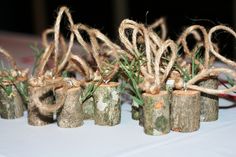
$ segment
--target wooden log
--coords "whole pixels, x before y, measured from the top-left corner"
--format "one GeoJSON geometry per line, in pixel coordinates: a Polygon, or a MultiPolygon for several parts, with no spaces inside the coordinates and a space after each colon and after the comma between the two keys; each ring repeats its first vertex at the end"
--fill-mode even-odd
{"type": "Polygon", "coordinates": [[[120,123],[121,115],[120,93],[118,90],[119,83],[114,82],[110,82],[106,84],[101,84],[96,90],[94,93],[95,105],[95,109],[94,116],[95,124],[100,125],[106,125],[111,126],[116,125],[120,123]]]}
{"type": "MultiPolygon", "coordinates": [[[[200,120],[204,122],[215,121],[218,119],[219,105],[219,100],[218,96],[214,95],[212,95],[201,92],[201,96],[200,100],[201,106],[201,113],[200,120]]],[[[205,80],[200,82],[199,85],[200,86],[211,89],[217,89],[218,87],[219,82],[218,79],[214,78],[210,78],[212,79],[205,80]]]]}
{"type": "MultiPolygon", "coordinates": [[[[91,97],[89,98],[83,102],[82,107],[83,112],[84,116],[84,120],[93,119],[94,117],[94,112],[95,104],[94,100],[95,101],[93,97],[91,97]]],[[[94,87],[94,84],[89,82],[90,83],[86,83],[84,88],[82,92],[82,95],[85,96],[86,96],[88,91],[90,87],[94,87]]]]}
{"type": "Polygon", "coordinates": [[[142,96],[144,101],[143,110],[143,118],[144,128],[144,132],[149,135],[159,135],[166,134],[170,132],[170,99],[169,95],[167,91],[162,91],[158,94],[155,94],[155,95],[147,93],[144,93],[142,96]]]}
{"type": "Polygon", "coordinates": [[[175,90],[177,91],[173,91],[172,95],[171,112],[171,127],[173,131],[184,132],[192,132],[198,130],[200,127],[200,92],[198,91],[189,90],[185,91],[179,90],[175,90]]]}
{"type": "Polygon", "coordinates": [[[7,87],[12,88],[12,92],[11,95],[7,95],[7,94],[1,87],[0,90],[0,117],[4,119],[13,119],[22,117],[24,113],[24,104],[22,98],[19,93],[15,87],[15,86],[10,85],[7,87]]]}
{"type": "Polygon", "coordinates": [[[140,106],[139,109],[139,125],[142,126],[144,125],[144,115],[143,106],[140,106]]]}
{"type": "Polygon", "coordinates": [[[83,115],[84,113],[84,118],[85,120],[94,119],[94,107],[95,105],[94,98],[92,97],[88,99],[82,104],[83,115]]]}
{"type": "Polygon", "coordinates": [[[137,102],[133,101],[131,107],[131,115],[133,120],[139,120],[139,107],[135,105],[133,105],[137,102]]]}
{"type": "Polygon", "coordinates": [[[73,128],[81,126],[83,123],[83,118],[82,103],[80,100],[81,92],[81,88],[79,87],[73,87],[66,92],[68,93],[64,93],[64,90],[62,89],[57,90],[56,93],[56,98],[58,95],[58,97],[62,94],[66,94],[65,102],[64,103],[63,107],[59,110],[57,118],[57,123],[59,127],[66,128],[73,128]]]}
{"type": "MultiPolygon", "coordinates": [[[[39,110],[36,106],[34,99],[35,99],[37,90],[39,90],[39,87],[31,87],[31,85],[28,89],[29,95],[28,113],[28,122],[30,125],[37,126],[43,126],[54,122],[52,113],[51,115],[42,115],[39,111],[39,110]]],[[[52,102],[54,100],[54,96],[52,95],[48,95],[41,101],[48,104],[52,102]]]]}

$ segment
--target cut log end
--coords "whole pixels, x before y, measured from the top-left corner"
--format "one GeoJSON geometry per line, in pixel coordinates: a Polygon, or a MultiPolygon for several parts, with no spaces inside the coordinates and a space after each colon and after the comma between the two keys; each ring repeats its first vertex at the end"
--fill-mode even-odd
{"type": "Polygon", "coordinates": [[[144,93],[142,96],[143,96],[144,102],[143,110],[144,132],[149,135],[161,135],[166,134],[170,132],[170,98],[168,92],[164,91],[159,92],[161,93],[155,95],[151,94],[144,93]]]}
{"type": "Polygon", "coordinates": [[[200,92],[191,90],[183,91],[179,90],[175,90],[177,91],[174,91],[172,96],[171,111],[171,127],[173,131],[184,132],[192,132],[198,130],[200,127],[200,92]]]}

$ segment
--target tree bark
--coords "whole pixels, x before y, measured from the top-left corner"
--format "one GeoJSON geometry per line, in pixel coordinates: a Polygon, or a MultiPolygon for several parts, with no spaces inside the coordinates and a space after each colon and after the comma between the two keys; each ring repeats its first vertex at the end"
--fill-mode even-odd
{"type": "MultiPolygon", "coordinates": [[[[28,113],[28,122],[30,125],[37,126],[43,126],[54,122],[52,113],[51,115],[42,115],[39,111],[39,110],[36,106],[35,102],[32,100],[35,99],[35,94],[39,87],[31,87],[30,85],[28,92],[29,90],[29,96],[28,113]]],[[[53,96],[49,96],[42,100],[42,101],[46,103],[51,103],[53,100],[54,99],[53,96]]]]}
{"type": "Polygon", "coordinates": [[[22,98],[15,87],[11,85],[12,89],[13,90],[11,95],[9,97],[7,94],[1,87],[0,90],[0,117],[6,119],[13,119],[22,117],[24,113],[24,106],[22,98]]]}
{"type": "Polygon", "coordinates": [[[184,91],[180,90],[175,90],[177,91],[173,91],[172,95],[171,112],[171,127],[173,131],[184,132],[192,132],[198,130],[200,127],[200,92],[191,90],[184,91]]]}
{"type": "Polygon", "coordinates": [[[133,100],[131,107],[131,115],[133,120],[139,120],[139,107],[138,107],[135,105],[132,104],[137,103],[133,100]]]}
{"type": "MultiPolygon", "coordinates": [[[[80,99],[81,93],[81,89],[80,87],[76,87],[68,90],[66,94],[67,95],[63,106],[59,112],[58,111],[57,122],[58,126],[64,128],[73,128],[81,126],[83,123],[83,116],[82,103],[80,99]]],[[[60,89],[56,91],[56,97],[62,94],[65,94],[62,89],[60,89]]]]}
{"type": "MultiPolygon", "coordinates": [[[[219,100],[218,96],[214,95],[207,94],[202,92],[201,95],[200,101],[201,105],[201,113],[200,120],[206,122],[212,121],[216,121],[218,119],[219,105],[219,100]]],[[[218,83],[219,83],[217,79],[216,78],[213,78],[206,80],[199,83],[199,87],[200,86],[212,89],[217,89],[218,87],[218,83]]]]}
{"type": "Polygon", "coordinates": [[[92,97],[88,99],[82,104],[83,115],[84,113],[84,119],[87,120],[95,118],[94,117],[94,105],[95,107],[94,98],[92,97]]]}
{"type": "Polygon", "coordinates": [[[120,123],[121,115],[121,114],[120,94],[118,90],[119,83],[113,82],[111,82],[107,84],[102,84],[98,87],[94,93],[95,105],[95,112],[94,116],[95,124],[100,125],[107,125],[111,126],[116,125],[120,123]]]}
{"type": "Polygon", "coordinates": [[[144,126],[144,115],[143,106],[139,106],[139,124],[140,126],[144,126]]]}
{"type": "Polygon", "coordinates": [[[144,132],[149,135],[159,135],[166,134],[170,132],[170,99],[169,95],[167,91],[162,91],[158,94],[154,94],[156,95],[145,93],[142,95],[144,100],[143,111],[144,128],[144,132]]]}

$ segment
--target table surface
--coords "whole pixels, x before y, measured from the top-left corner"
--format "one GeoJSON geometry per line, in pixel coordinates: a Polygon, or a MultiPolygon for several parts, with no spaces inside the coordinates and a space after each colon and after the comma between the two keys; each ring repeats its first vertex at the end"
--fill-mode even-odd
{"type": "Polygon", "coordinates": [[[81,127],[75,128],[59,128],[56,123],[40,127],[28,126],[26,112],[24,117],[13,120],[0,119],[0,157],[39,157],[52,156],[63,157],[67,156],[72,157],[84,156],[93,157],[141,157],[145,156],[152,157],[160,156],[164,157],[183,156],[189,156],[197,157],[201,156],[228,157],[236,157],[236,134],[236,113],[235,102],[231,102],[226,100],[220,99],[220,106],[222,106],[219,112],[219,120],[212,122],[202,122],[199,130],[191,133],[180,133],[172,131],[168,134],[160,136],[150,136],[143,133],[143,128],[139,126],[137,121],[131,119],[130,105],[126,104],[122,104],[122,116],[120,124],[112,127],[94,125],[92,120],[85,121],[81,127]]]}
{"type": "MultiPolygon", "coordinates": [[[[26,112],[23,118],[11,120],[0,119],[0,157],[43,157],[48,156],[67,157],[94,157],[92,156],[101,157],[144,157],[142,156],[153,157],[159,156],[163,157],[184,156],[190,156],[197,157],[201,156],[228,157],[236,157],[236,106],[235,102],[220,99],[220,106],[222,106],[219,112],[219,120],[212,122],[202,122],[199,130],[192,133],[186,133],[170,132],[169,134],[161,136],[151,136],[144,134],[143,127],[138,126],[138,121],[131,120],[131,108],[129,104],[122,104],[122,115],[121,122],[118,126],[109,127],[94,125],[93,120],[85,121],[83,126],[76,128],[59,128],[55,123],[53,124],[41,127],[36,127],[28,125],[26,112]]],[[[38,38],[0,32],[0,45],[13,52],[13,56],[16,58],[18,63],[23,67],[29,67],[32,62],[33,55],[28,45],[40,40],[38,38]]]]}

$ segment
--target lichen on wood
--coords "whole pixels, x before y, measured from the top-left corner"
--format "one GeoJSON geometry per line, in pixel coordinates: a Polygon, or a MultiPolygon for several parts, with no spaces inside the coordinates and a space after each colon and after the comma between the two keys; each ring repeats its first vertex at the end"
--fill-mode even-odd
{"type": "Polygon", "coordinates": [[[159,135],[166,134],[170,132],[170,98],[168,92],[164,91],[162,91],[158,94],[154,94],[156,95],[144,93],[143,96],[142,94],[144,101],[143,111],[144,121],[144,132],[149,135],[159,135]]]}
{"type": "Polygon", "coordinates": [[[182,132],[192,132],[198,130],[200,127],[200,92],[198,91],[189,90],[185,91],[181,90],[174,90],[172,94],[171,113],[171,128],[173,131],[182,132]]]}
{"type": "Polygon", "coordinates": [[[12,88],[12,91],[10,95],[6,95],[8,94],[1,88],[0,89],[0,117],[6,119],[13,119],[22,117],[24,113],[24,105],[22,99],[22,98],[17,90],[14,85],[8,85],[9,88],[12,88]]]}
{"type": "Polygon", "coordinates": [[[83,123],[83,116],[82,103],[80,99],[81,89],[80,87],[74,87],[70,89],[65,93],[64,93],[63,89],[58,89],[60,90],[56,91],[56,97],[61,95],[62,94],[66,94],[66,96],[64,104],[60,110],[58,111],[57,118],[57,123],[59,127],[68,128],[72,128],[81,126],[83,123]]]}
{"type": "Polygon", "coordinates": [[[82,108],[84,116],[85,121],[86,120],[95,118],[94,117],[94,105],[95,107],[94,98],[92,97],[86,100],[85,101],[84,103],[83,101],[82,108]]]}
{"type": "MultiPolygon", "coordinates": [[[[201,96],[200,100],[201,106],[201,115],[200,120],[203,121],[207,122],[210,121],[214,121],[218,119],[219,105],[219,99],[217,95],[212,95],[205,93],[201,92],[201,96]]],[[[200,82],[199,85],[199,86],[211,89],[217,89],[219,81],[215,78],[210,78],[212,79],[205,80],[200,82]]]]}
{"type": "Polygon", "coordinates": [[[111,126],[116,125],[120,123],[121,116],[121,112],[120,95],[118,88],[119,83],[111,82],[107,83],[109,84],[102,84],[98,87],[94,93],[95,105],[95,111],[94,116],[95,124],[100,125],[106,125],[111,126]]]}

